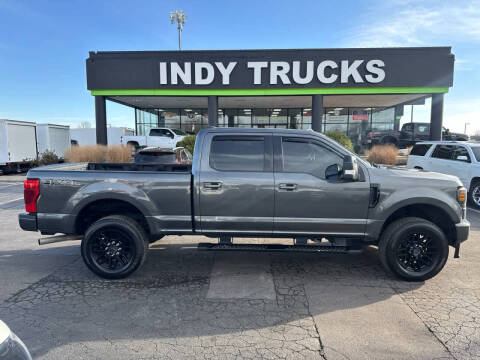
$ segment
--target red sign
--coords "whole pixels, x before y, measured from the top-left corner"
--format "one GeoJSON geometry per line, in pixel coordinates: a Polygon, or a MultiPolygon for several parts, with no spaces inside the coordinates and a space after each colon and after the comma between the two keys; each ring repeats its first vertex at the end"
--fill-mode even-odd
{"type": "Polygon", "coordinates": [[[368,119],[368,112],[366,111],[360,111],[354,110],[352,114],[352,120],[367,121],[368,119]]]}

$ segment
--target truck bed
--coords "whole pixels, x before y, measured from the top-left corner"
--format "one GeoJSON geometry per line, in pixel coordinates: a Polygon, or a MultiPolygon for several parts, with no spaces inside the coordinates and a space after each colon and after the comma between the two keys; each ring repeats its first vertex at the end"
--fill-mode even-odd
{"type": "Polygon", "coordinates": [[[39,231],[47,234],[56,233],[75,234],[78,230],[78,220],[93,213],[103,217],[99,207],[107,205],[110,211],[120,211],[128,205],[134,207],[143,213],[149,226],[149,230],[152,234],[156,234],[172,232],[177,233],[192,233],[193,229],[192,217],[191,166],[185,165],[140,164],[130,163],[77,163],[75,164],[58,164],[31,169],[27,175],[28,179],[40,179],[40,195],[38,203],[37,224],[39,231]],[[94,208],[90,208],[91,203],[94,208]]]}

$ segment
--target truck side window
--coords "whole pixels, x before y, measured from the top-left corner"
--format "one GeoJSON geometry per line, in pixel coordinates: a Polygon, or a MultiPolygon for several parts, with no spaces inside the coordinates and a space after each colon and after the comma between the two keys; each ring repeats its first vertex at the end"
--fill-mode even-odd
{"type": "Polygon", "coordinates": [[[470,156],[466,148],[462,146],[453,146],[452,159],[452,160],[466,162],[470,163],[471,161],[470,156]],[[459,155],[460,156],[464,156],[468,159],[466,160],[458,160],[459,155]]]}
{"type": "Polygon", "coordinates": [[[428,151],[432,145],[433,144],[418,144],[414,146],[413,145],[412,151],[411,149],[410,155],[421,156],[425,156],[425,155],[428,151]]]}
{"type": "Polygon", "coordinates": [[[217,136],[213,138],[210,151],[210,166],[214,169],[222,171],[240,171],[263,172],[265,163],[265,142],[263,136],[244,136],[240,137],[230,136],[217,136]]]}
{"type": "Polygon", "coordinates": [[[413,125],[411,124],[405,124],[402,129],[404,131],[411,132],[413,129],[413,125]]]}
{"type": "Polygon", "coordinates": [[[432,158],[445,159],[449,160],[452,159],[453,146],[449,145],[437,145],[432,155],[432,158]]]}
{"type": "Polygon", "coordinates": [[[150,136],[166,137],[170,137],[173,138],[173,134],[168,130],[164,129],[151,129],[149,135],[150,136]]]}
{"type": "Polygon", "coordinates": [[[335,164],[342,166],[343,162],[342,158],[337,154],[331,150],[314,142],[301,140],[289,139],[283,139],[282,146],[283,172],[308,173],[320,178],[325,179],[325,171],[328,166],[335,164]]]}
{"type": "Polygon", "coordinates": [[[425,125],[419,125],[418,128],[418,132],[421,133],[429,133],[429,127],[425,125]]]}

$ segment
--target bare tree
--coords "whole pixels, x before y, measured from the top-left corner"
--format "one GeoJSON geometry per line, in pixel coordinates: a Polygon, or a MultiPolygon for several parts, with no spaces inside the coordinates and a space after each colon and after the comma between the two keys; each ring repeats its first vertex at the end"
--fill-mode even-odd
{"type": "Polygon", "coordinates": [[[85,122],[81,122],[78,127],[80,128],[84,128],[86,129],[91,128],[91,123],[87,121],[83,121],[85,122]]]}

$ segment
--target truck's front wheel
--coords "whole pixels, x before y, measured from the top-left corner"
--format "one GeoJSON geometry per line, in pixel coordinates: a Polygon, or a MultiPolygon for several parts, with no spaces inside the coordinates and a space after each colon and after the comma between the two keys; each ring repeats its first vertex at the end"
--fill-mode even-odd
{"type": "Polygon", "coordinates": [[[422,281],[431,278],[441,271],[447,261],[449,249],[448,241],[441,229],[433,223],[421,218],[410,217],[397,220],[390,224],[382,234],[379,244],[379,248],[380,258],[384,266],[398,276],[409,281],[422,281]]]}
{"type": "Polygon", "coordinates": [[[96,274],[104,278],[113,279],[126,278],[143,264],[148,250],[148,238],[141,226],[135,221],[128,217],[117,215],[102,218],[91,225],[87,230],[81,245],[81,251],[83,259],[88,268],[96,274]]]}

